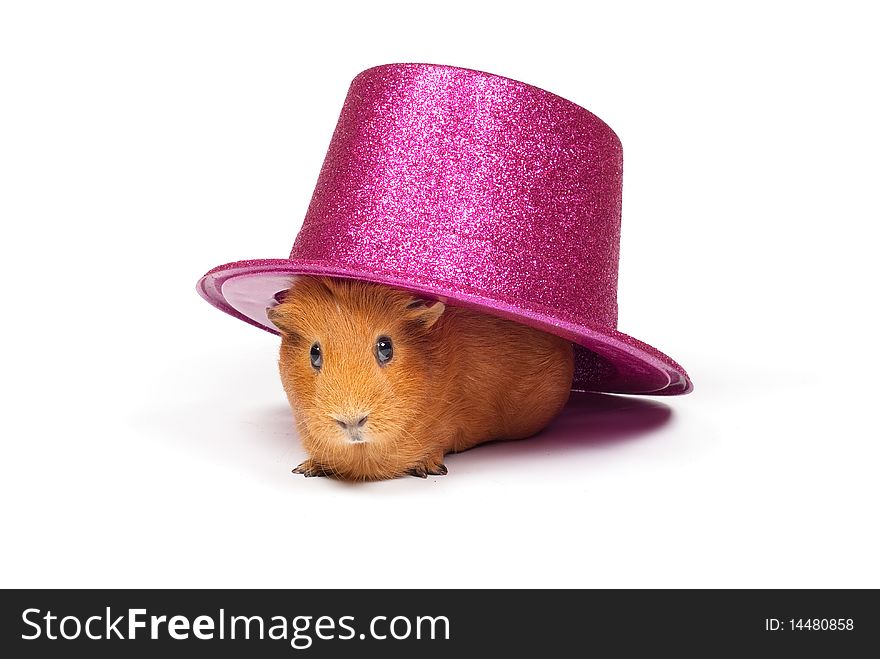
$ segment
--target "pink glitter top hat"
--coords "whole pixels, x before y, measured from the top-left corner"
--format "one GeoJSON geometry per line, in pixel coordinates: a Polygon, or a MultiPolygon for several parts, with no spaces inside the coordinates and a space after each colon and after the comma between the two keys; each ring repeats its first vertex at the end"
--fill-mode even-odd
{"type": "Polygon", "coordinates": [[[546,91],[508,78],[463,68],[423,64],[389,64],[364,71],[352,81],[307,213],[288,259],[243,260],[211,269],[198,283],[198,292],[216,308],[267,331],[276,332],[266,315],[297,274],[354,278],[403,288],[431,298],[501,316],[567,338],[576,345],[575,390],[662,395],[687,394],[693,387],[684,369],[660,351],[616,330],[618,265],[621,207],[622,151],[619,139],[605,123],[582,107],[546,91]]]}

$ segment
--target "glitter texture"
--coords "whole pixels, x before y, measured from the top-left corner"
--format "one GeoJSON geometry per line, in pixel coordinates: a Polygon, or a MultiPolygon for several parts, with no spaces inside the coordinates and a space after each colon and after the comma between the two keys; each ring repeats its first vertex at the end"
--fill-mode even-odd
{"type": "Polygon", "coordinates": [[[583,108],[549,92],[503,77],[456,67],[419,64],[392,64],[366,70],[352,82],[305,218],[289,258],[238,262],[213,269],[199,281],[198,292],[221,310],[273,332],[265,311],[296,274],[322,274],[355,278],[402,287],[434,298],[496,314],[566,337],[576,344],[575,390],[672,395],[686,393],[693,388],[684,370],[662,352],[617,331],[617,283],[621,206],[622,152],[618,138],[604,122],[583,108]]]}

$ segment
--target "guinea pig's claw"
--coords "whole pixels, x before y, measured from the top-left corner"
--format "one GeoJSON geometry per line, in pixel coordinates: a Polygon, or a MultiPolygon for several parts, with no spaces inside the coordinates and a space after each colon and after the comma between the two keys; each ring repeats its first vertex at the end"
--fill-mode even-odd
{"type": "Polygon", "coordinates": [[[422,478],[427,478],[428,475],[440,476],[441,475],[445,475],[449,472],[444,463],[438,463],[436,464],[422,465],[413,468],[408,471],[408,474],[422,478]]]}
{"type": "Polygon", "coordinates": [[[318,465],[311,460],[306,460],[292,470],[292,474],[301,474],[305,477],[313,477],[326,476],[327,474],[325,470],[319,465],[318,465]]]}
{"type": "Polygon", "coordinates": [[[422,478],[427,478],[428,474],[424,466],[418,466],[420,467],[415,467],[409,470],[408,473],[410,475],[422,478]]]}

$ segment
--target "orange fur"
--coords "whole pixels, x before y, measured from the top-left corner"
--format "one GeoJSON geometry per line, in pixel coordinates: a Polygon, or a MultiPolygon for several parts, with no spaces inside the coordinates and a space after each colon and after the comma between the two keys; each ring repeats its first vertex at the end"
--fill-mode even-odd
{"type": "Polygon", "coordinates": [[[380,285],[342,279],[303,277],[296,279],[280,305],[269,311],[269,317],[282,333],[279,365],[282,382],[288,397],[302,442],[310,457],[294,471],[308,475],[333,475],[344,479],[367,480],[390,478],[409,473],[420,475],[445,473],[444,454],[464,450],[489,440],[525,438],[543,429],[567,402],[573,375],[573,350],[569,341],[513,322],[441,303],[421,304],[410,293],[380,285]],[[335,418],[358,418],[365,414],[362,443],[351,442],[335,418]],[[393,339],[393,358],[382,367],[376,359],[375,344],[380,335],[393,339]],[[314,342],[320,343],[323,362],[318,372],[310,365],[309,350],[314,342]]]}

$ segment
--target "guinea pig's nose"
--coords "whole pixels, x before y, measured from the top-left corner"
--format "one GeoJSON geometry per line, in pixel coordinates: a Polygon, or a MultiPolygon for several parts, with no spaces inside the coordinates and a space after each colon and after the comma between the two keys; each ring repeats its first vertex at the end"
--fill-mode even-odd
{"type": "Polygon", "coordinates": [[[344,429],[349,430],[362,427],[366,422],[368,418],[368,414],[348,416],[337,415],[332,415],[337,424],[344,429]]]}

